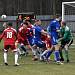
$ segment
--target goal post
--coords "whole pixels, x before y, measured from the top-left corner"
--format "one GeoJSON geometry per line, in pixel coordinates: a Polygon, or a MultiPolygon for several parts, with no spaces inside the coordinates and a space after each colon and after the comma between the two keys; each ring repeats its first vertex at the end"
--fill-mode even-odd
{"type": "Polygon", "coordinates": [[[72,6],[70,7],[75,7],[75,6],[71,4],[75,4],[75,1],[71,2],[62,2],[62,19],[64,22],[65,18],[65,5],[72,6]]]}
{"type": "Polygon", "coordinates": [[[71,1],[73,2],[62,2],[62,21],[66,21],[68,26],[72,29],[71,30],[75,32],[75,28],[74,30],[75,26],[75,1],[71,1]]]}

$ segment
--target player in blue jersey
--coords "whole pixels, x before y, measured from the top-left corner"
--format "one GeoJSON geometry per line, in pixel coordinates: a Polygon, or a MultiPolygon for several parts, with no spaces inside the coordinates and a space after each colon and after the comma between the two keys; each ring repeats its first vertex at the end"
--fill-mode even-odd
{"type": "Polygon", "coordinates": [[[40,25],[41,25],[41,21],[40,20],[36,20],[35,25],[33,30],[34,38],[34,43],[33,47],[36,51],[37,47],[44,49],[46,52],[46,45],[43,41],[42,43],[41,37],[41,34],[46,36],[47,34],[47,32],[46,32],[42,29],[40,25]]]}
{"type": "MultiPolygon", "coordinates": [[[[60,62],[59,54],[59,50],[58,41],[59,35],[58,35],[60,31],[60,26],[59,19],[60,21],[59,16],[60,15],[56,15],[54,20],[51,21],[47,29],[49,34],[51,37],[52,47],[56,49],[55,50],[54,53],[57,64],[64,64],[60,62]]],[[[52,52],[49,52],[49,56],[50,56],[52,52]]]]}

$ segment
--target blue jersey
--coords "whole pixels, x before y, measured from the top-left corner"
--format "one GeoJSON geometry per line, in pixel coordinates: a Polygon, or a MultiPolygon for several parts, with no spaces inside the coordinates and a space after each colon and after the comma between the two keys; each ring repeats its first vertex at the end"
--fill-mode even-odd
{"type": "Polygon", "coordinates": [[[47,29],[48,33],[51,35],[52,41],[52,42],[54,45],[58,43],[57,42],[59,36],[57,30],[60,30],[60,26],[59,21],[55,20],[52,20],[49,25],[47,29]]]}
{"type": "Polygon", "coordinates": [[[45,42],[44,44],[41,39],[41,34],[42,28],[41,27],[36,25],[34,28],[34,32],[33,30],[34,36],[34,44],[39,47],[41,48],[45,46],[45,42]]]}
{"type": "Polygon", "coordinates": [[[35,26],[34,29],[33,34],[34,32],[34,38],[37,40],[41,39],[41,34],[42,28],[39,26],[35,26]]]}

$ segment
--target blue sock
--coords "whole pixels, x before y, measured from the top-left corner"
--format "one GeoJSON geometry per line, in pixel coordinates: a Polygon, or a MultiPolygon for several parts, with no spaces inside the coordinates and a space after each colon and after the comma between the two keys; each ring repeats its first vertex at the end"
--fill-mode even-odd
{"type": "Polygon", "coordinates": [[[54,52],[56,59],[56,61],[60,61],[59,55],[59,51],[55,51],[55,54],[54,52]]]}
{"type": "Polygon", "coordinates": [[[53,51],[51,50],[50,52],[50,49],[47,53],[46,58],[48,59],[49,58],[53,51]]]}

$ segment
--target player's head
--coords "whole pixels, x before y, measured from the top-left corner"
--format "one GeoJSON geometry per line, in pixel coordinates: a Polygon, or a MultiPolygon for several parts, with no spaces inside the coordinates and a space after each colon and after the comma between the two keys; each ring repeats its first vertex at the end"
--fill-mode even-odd
{"type": "Polygon", "coordinates": [[[36,19],[35,21],[35,25],[41,25],[41,20],[36,19]]]}
{"type": "Polygon", "coordinates": [[[28,27],[28,23],[27,22],[23,22],[23,28],[26,29],[28,27]]]}
{"type": "Polygon", "coordinates": [[[29,26],[31,24],[31,20],[29,19],[30,20],[25,20],[28,24],[29,26]]]}
{"type": "Polygon", "coordinates": [[[13,23],[9,22],[6,24],[11,27],[13,25],[11,24],[13,23]]]}
{"type": "Polygon", "coordinates": [[[66,22],[65,21],[61,21],[61,27],[62,27],[66,26],[66,22]]]}
{"type": "Polygon", "coordinates": [[[57,14],[53,17],[57,20],[60,21],[60,19],[61,19],[59,14],[57,14]]]}

